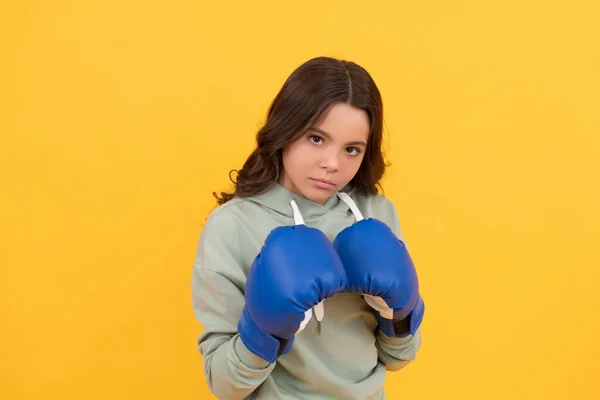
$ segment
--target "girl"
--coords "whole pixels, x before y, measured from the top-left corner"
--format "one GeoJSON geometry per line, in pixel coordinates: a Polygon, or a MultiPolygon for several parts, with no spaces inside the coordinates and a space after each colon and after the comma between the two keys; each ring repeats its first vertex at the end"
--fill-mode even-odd
{"type": "Polygon", "coordinates": [[[238,173],[233,193],[216,194],[219,206],[211,213],[201,234],[193,271],[192,288],[194,313],[205,330],[198,337],[199,351],[203,355],[206,381],[212,392],[220,399],[385,399],[384,382],[386,371],[397,371],[415,358],[421,339],[419,328],[425,308],[419,292],[416,272],[402,240],[398,218],[394,205],[376,190],[386,167],[382,153],[382,101],[377,87],[367,71],[355,63],[319,56],[303,64],[290,75],[271,105],[266,122],[257,135],[257,146],[238,173]]]}

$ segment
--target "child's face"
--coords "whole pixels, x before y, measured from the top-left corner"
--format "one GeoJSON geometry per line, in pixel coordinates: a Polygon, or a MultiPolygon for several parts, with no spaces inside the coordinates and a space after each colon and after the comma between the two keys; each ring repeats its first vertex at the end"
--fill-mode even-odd
{"type": "Polygon", "coordinates": [[[324,204],[327,200],[350,182],[357,172],[364,157],[370,128],[368,116],[366,112],[344,103],[340,103],[333,105],[320,123],[308,130],[306,134],[283,150],[283,175],[280,183],[290,190],[320,204],[324,204]]]}

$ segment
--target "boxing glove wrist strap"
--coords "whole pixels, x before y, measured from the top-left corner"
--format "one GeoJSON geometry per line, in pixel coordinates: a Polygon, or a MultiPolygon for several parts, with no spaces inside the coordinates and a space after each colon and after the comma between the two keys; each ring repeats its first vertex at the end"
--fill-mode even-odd
{"type": "Polygon", "coordinates": [[[294,337],[287,339],[276,338],[261,328],[252,317],[246,307],[244,307],[238,325],[238,330],[242,341],[247,348],[253,353],[271,363],[275,362],[278,357],[290,351],[294,337]]]}
{"type": "MultiPolygon", "coordinates": [[[[378,322],[380,330],[389,337],[405,337],[409,335],[414,335],[420,326],[423,319],[424,311],[424,303],[420,295],[415,306],[407,316],[400,319],[400,318],[389,319],[382,317],[380,313],[376,311],[376,318],[378,322]]],[[[401,312],[395,312],[395,316],[405,314],[401,312]]]]}
{"type": "Polygon", "coordinates": [[[380,313],[376,312],[376,317],[378,324],[379,330],[387,336],[390,337],[404,337],[410,335],[410,329],[409,325],[410,316],[400,320],[393,319],[389,319],[382,317],[380,313]]]}

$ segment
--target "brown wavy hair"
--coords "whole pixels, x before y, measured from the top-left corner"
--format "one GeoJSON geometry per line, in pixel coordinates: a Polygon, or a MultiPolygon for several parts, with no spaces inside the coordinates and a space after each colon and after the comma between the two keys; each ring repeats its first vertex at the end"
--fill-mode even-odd
{"type": "Polygon", "coordinates": [[[327,57],[316,57],[300,65],[287,79],[270,106],[265,123],[258,132],[256,138],[256,146],[239,171],[231,170],[229,176],[235,187],[232,192],[213,193],[220,206],[235,197],[248,197],[264,193],[276,182],[279,182],[282,171],[282,150],[304,135],[309,128],[323,117],[330,107],[336,103],[346,103],[356,108],[364,110],[369,115],[370,131],[364,158],[358,171],[350,183],[358,191],[365,194],[377,194],[381,179],[387,166],[382,149],[383,113],[383,105],[380,93],[373,79],[365,69],[354,62],[327,57]],[[235,180],[231,177],[231,172],[238,172],[235,180]]]}

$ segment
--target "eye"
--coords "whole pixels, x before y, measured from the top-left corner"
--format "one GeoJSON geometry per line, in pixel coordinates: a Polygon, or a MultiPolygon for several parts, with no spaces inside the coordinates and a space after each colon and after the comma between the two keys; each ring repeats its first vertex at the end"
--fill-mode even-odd
{"type": "Polygon", "coordinates": [[[352,156],[356,156],[356,155],[360,154],[360,149],[359,149],[356,147],[347,147],[346,150],[348,154],[352,156]]]}
{"type": "Polygon", "coordinates": [[[312,134],[309,138],[310,141],[315,144],[319,144],[323,142],[323,138],[319,136],[313,135],[312,134]]]}

